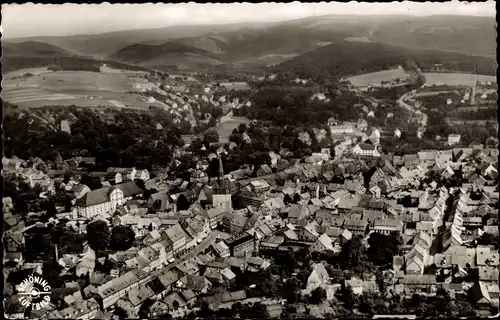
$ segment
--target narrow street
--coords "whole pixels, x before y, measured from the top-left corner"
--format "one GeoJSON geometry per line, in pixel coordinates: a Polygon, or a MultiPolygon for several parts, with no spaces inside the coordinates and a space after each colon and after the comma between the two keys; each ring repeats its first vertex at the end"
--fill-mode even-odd
{"type": "Polygon", "coordinates": [[[159,274],[163,272],[168,271],[180,264],[198,255],[207,249],[208,249],[211,244],[215,243],[216,237],[215,238],[216,232],[217,231],[213,231],[209,233],[209,234],[201,243],[196,246],[194,250],[186,254],[182,257],[178,259],[177,259],[172,263],[166,266],[166,267],[155,272],[157,274],[159,274]]]}

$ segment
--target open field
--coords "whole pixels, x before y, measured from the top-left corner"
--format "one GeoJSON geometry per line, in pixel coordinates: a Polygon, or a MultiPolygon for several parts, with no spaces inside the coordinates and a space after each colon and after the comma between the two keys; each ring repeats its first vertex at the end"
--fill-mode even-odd
{"type": "Polygon", "coordinates": [[[484,82],[488,81],[492,82],[496,82],[496,77],[494,76],[479,75],[463,73],[423,73],[426,79],[428,85],[434,85],[467,86],[473,86],[477,76],[477,81],[484,82]]]}
{"type": "Polygon", "coordinates": [[[30,68],[18,70],[7,73],[3,75],[3,79],[5,80],[20,77],[26,74],[26,73],[30,73],[36,75],[38,75],[52,72],[46,67],[41,67],[39,68],[30,68]]]}
{"type": "Polygon", "coordinates": [[[226,88],[226,89],[233,90],[233,89],[238,91],[239,90],[246,90],[250,88],[250,86],[245,82],[224,82],[219,84],[222,86],[226,88]]]}
{"type": "Polygon", "coordinates": [[[402,79],[408,76],[402,68],[396,68],[394,69],[386,70],[359,75],[348,78],[351,83],[356,86],[363,86],[371,84],[379,84],[383,81],[389,81],[398,78],[402,79]]]}
{"type": "Polygon", "coordinates": [[[237,117],[232,116],[228,117],[224,117],[222,121],[216,128],[219,135],[219,142],[222,143],[227,143],[229,142],[229,138],[233,130],[238,127],[241,123],[247,124],[251,121],[250,120],[244,117],[237,117]]]}
{"type": "Polygon", "coordinates": [[[141,95],[126,93],[141,87],[147,88],[151,85],[137,73],[126,71],[121,72],[108,68],[100,71],[111,71],[101,73],[77,71],[66,71],[52,72],[39,69],[35,76],[13,79],[11,78],[27,73],[30,69],[21,70],[7,75],[3,82],[3,88],[2,97],[5,101],[16,104],[23,108],[30,108],[41,107],[45,105],[62,105],[93,106],[100,105],[120,107],[147,108],[152,103],[147,103],[141,95]]]}

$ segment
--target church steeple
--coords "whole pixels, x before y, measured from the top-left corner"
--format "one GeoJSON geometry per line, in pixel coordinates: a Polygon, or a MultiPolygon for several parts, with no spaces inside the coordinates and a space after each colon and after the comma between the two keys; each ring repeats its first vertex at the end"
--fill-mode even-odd
{"type": "Polygon", "coordinates": [[[220,153],[218,156],[219,164],[219,168],[218,187],[216,191],[216,192],[220,194],[229,194],[230,192],[229,184],[227,182],[224,176],[224,170],[222,160],[222,156],[220,153]]]}
{"type": "Polygon", "coordinates": [[[218,184],[214,191],[213,196],[213,208],[222,207],[225,212],[232,212],[232,206],[231,191],[230,184],[226,180],[224,176],[224,170],[222,162],[222,155],[220,154],[218,155],[219,165],[219,171],[218,184]]]}
{"type": "Polygon", "coordinates": [[[219,161],[219,182],[220,188],[224,188],[224,183],[225,185],[224,178],[224,170],[223,168],[222,157],[220,153],[218,157],[219,161]]]}

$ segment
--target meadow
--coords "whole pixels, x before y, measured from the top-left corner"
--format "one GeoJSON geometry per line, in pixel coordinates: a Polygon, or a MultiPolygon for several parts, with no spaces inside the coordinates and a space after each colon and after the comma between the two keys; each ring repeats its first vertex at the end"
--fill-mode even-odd
{"type": "Polygon", "coordinates": [[[143,78],[141,73],[126,71],[122,72],[108,68],[100,69],[104,72],[63,71],[53,72],[45,70],[36,70],[26,69],[7,74],[3,82],[2,98],[6,101],[17,105],[22,108],[30,108],[41,107],[45,105],[63,105],[94,106],[98,105],[122,107],[147,108],[152,104],[144,101],[144,97],[137,94],[125,93],[133,90],[138,86],[148,86],[147,81],[143,78]],[[19,77],[29,72],[35,75],[27,77],[19,77]]]}
{"type": "Polygon", "coordinates": [[[402,79],[408,76],[402,68],[395,68],[393,69],[380,71],[354,76],[347,79],[355,86],[365,86],[371,84],[379,84],[383,81],[389,81],[393,80],[397,78],[402,79]]]}
{"type": "Polygon", "coordinates": [[[496,76],[479,75],[466,73],[423,73],[426,79],[428,85],[435,85],[464,86],[473,86],[476,79],[481,82],[484,82],[488,81],[492,82],[496,82],[496,76]]]}
{"type": "Polygon", "coordinates": [[[250,86],[245,82],[224,82],[219,84],[229,90],[246,90],[250,88],[250,86]]]}
{"type": "Polygon", "coordinates": [[[219,135],[219,142],[222,143],[227,143],[229,142],[229,138],[232,133],[233,130],[238,127],[241,123],[247,124],[251,121],[250,120],[244,117],[236,117],[233,116],[229,117],[222,118],[224,119],[216,128],[219,135]]]}

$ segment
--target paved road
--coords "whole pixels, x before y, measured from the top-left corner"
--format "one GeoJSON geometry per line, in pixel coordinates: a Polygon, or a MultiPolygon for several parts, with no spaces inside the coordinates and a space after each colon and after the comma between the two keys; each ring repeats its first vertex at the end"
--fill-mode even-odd
{"type": "MultiPolygon", "coordinates": [[[[408,92],[400,97],[397,102],[399,106],[400,106],[406,109],[411,112],[412,112],[412,116],[416,111],[416,109],[411,105],[405,102],[405,100],[411,96],[413,92],[408,92]]],[[[422,113],[422,118],[420,122],[420,128],[422,132],[424,132],[426,128],[427,125],[428,115],[424,113],[422,113]]]]}

